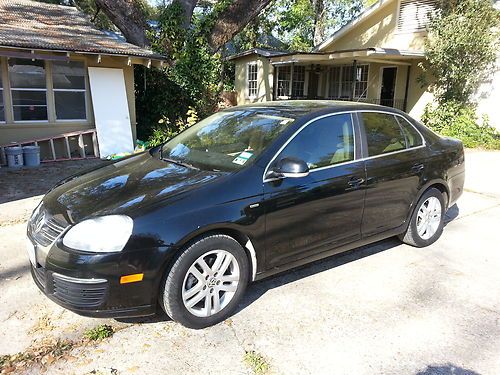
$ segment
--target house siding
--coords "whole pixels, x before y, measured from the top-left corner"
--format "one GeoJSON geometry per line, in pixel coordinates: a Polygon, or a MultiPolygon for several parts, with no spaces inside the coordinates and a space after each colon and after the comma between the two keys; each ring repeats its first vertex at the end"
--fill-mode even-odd
{"type": "MultiPolygon", "coordinates": [[[[53,99],[49,94],[47,98],[48,109],[49,115],[49,121],[43,122],[35,122],[31,123],[27,122],[17,123],[8,120],[13,118],[11,106],[11,97],[8,92],[7,57],[0,57],[2,68],[6,117],[6,123],[0,123],[0,145],[4,145],[13,142],[20,142],[59,135],[59,134],[95,128],[95,122],[92,107],[92,101],[90,93],[90,88],[87,75],[86,80],[87,121],[51,121],[50,119],[55,119],[53,99]]],[[[94,67],[117,68],[123,69],[124,73],[127,98],[131,123],[133,137],[136,138],[136,123],[135,104],[134,81],[133,66],[128,66],[126,58],[120,57],[102,56],[100,64],[97,61],[97,55],[72,57],[69,59],[85,62],[86,67],[94,67]]],[[[0,51],[13,51],[10,49],[0,49],[0,51]]],[[[46,53],[37,52],[38,56],[46,53]]]]}
{"type": "Polygon", "coordinates": [[[366,19],[360,22],[348,32],[343,35],[328,45],[321,49],[322,52],[330,52],[336,50],[342,50],[357,49],[375,47],[382,47],[406,50],[416,50],[420,51],[424,49],[425,32],[398,32],[397,27],[399,1],[393,0],[386,3],[380,11],[376,12],[366,19]]]}
{"type": "Polygon", "coordinates": [[[235,90],[237,93],[237,104],[239,105],[248,103],[268,101],[272,101],[273,83],[273,68],[268,59],[254,54],[237,60],[235,64],[235,90]],[[248,98],[247,73],[247,63],[256,62],[258,67],[257,82],[257,94],[255,98],[248,98]]]}

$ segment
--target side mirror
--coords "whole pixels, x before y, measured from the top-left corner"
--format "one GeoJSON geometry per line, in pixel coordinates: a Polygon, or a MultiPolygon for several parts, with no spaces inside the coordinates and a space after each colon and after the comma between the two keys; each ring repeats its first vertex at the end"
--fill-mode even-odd
{"type": "Polygon", "coordinates": [[[293,178],[306,177],[309,173],[309,168],[306,162],[300,159],[292,157],[287,157],[278,161],[270,171],[269,170],[268,177],[271,178],[293,178]]]}

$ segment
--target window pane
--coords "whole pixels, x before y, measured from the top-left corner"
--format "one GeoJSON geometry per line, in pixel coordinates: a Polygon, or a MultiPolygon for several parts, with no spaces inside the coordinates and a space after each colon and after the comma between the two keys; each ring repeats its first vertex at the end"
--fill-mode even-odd
{"type": "Polygon", "coordinates": [[[71,62],[53,62],[52,65],[53,85],[54,89],[85,89],[85,73],[84,66],[83,62],[69,61],[71,62]]]}
{"type": "Polygon", "coordinates": [[[289,66],[280,66],[278,69],[278,83],[277,81],[278,86],[277,95],[280,96],[288,96],[289,94],[289,88],[291,71],[291,67],[289,66]]]}
{"type": "Polygon", "coordinates": [[[331,79],[329,96],[332,98],[339,98],[339,91],[341,75],[341,68],[340,66],[336,66],[331,68],[331,79]]]}
{"type": "Polygon", "coordinates": [[[21,90],[23,91],[16,90],[12,90],[12,95],[13,105],[46,105],[46,91],[37,91],[21,90]]]}
{"type": "Polygon", "coordinates": [[[44,61],[38,60],[33,61],[29,59],[22,59],[10,58],[8,61],[8,66],[11,88],[41,88],[45,89],[46,87],[45,68],[44,61]]]}
{"type": "Polygon", "coordinates": [[[257,94],[257,76],[258,68],[256,63],[252,63],[247,65],[247,69],[248,93],[249,97],[255,97],[257,94]]]}
{"type": "Polygon", "coordinates": [[[55,98],[56,114],[56,119],[61,120],[86,119],[85,92],[65,91],[54,91],[55,98]]]}
{"type": "Polygon", "coordinates": [[[305,128],[287,145],[280,155],[279,159],[286,157],[294,157],[299,158],[305,161],[311,169],[323,167],[347,161],[354,160],[354,144],[353,129],[350,114],[343,114],[324,118],[316,121],[305,128]]]}
{"type": "Polygon", "coordinates": [[[47,106],[13,106],[14,118],[15,121],[32,121],[47,120],[47,106]]]}
{"type": "Polygon", "coordinates": [[[292,94],[293,97],[303,97],[304,95],[305,72],[305,67],[303,66],[294,66],[293,73],[292,94]]]}
{"type": "MultiPolygon", "coordinates": [[[[0,122],[4,122],[5,120],[4,107],[2,106],[0,106],[0,122]]],[[[1,91],[0,93],[1,95],[1,91]]]]}
{"type": "Polygon", "coordinates": [[[400,117],[398,117],[398,120],[400,124],[407,141],[407,147],[414,147],[419,146],[423,144],[422,139],[420,135],[416,130],[407,120],[400,117]]]}
{"type": "Polygon", "coordinates": [[[369,156],[372,156],[395,151],[401,150],[406,148],[406,143],[399,124],[393,115],[378,113],[363,113],[362,116],[366,134],[367,137],[368,151],[369,156]]]}

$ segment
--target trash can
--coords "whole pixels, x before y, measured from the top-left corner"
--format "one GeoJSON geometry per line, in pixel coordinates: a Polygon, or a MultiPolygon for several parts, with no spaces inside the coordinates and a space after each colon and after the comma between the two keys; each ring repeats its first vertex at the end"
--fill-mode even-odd
{"type": "Polygon", "coordinates": [[[40,147],[38,146],[23,146],[22,149],[24,156],[24,162],[25,166],[33,167],[41,165],[40,164],[40,147]]]}
{"type": "Polygon", "coordinates": [[[7,161],[8,167],[16,168],[24,166],[23,165],[23,151],[22,147],[18,146],[12,146],[14,147],[9,147],[5,148],[5,152],[7,157],[7,161]]]}

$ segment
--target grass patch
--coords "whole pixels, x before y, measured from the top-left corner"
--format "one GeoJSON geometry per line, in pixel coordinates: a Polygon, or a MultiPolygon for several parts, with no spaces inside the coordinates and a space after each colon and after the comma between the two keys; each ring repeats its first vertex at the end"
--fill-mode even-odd
{"type": "Polygon", "coordinates": [[[112,326],[105,324],[97,326],[91,329],[86,330],[84,334],[84,337],[92,341],[96,341],[104,339],[110,337],[114,334],[114,330],[112,326]]]}
{"type": "Polygon", "coordinates": [[[267,374],[270,369],[270,365],[264,357],[260,354],[255,351],[246,351],[243,360],[246,365],[252,370],[254,374],[259,375],[267,374]]]}

